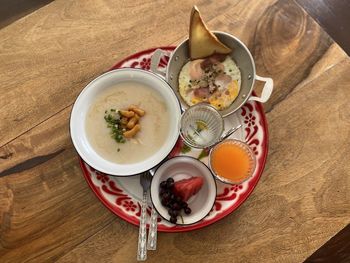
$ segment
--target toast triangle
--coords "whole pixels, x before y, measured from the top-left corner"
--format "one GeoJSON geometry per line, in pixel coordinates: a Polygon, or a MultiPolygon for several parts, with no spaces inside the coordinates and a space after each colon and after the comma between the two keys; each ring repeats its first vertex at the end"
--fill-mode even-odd
{"type": "Polygon", "coordinates": [[[189,54],[191,59],[197,59],[207,57],[215,53],[222,54],[229,54],[232,50],[221,42],[218,39],[207,27],[202,19],[198,9],[195,5],[192,9],[191,14],[189,36],[189,54]]]}

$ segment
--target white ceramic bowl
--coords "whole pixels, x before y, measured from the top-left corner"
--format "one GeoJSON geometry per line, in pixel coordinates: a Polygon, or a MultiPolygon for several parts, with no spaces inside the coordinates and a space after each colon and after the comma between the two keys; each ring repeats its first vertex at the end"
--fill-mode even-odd
{"type": "Polygon", "coordinates": [[[159,187],[160,183],[170,177],[171,177],[176,181],[194,176],[201,176],[204,180],[203,186],[198,193],[190,198],[187,202],[192,211],[189,215],[182,213],[184,222],[182,224],[181,219],[178,218],[177,223],[179,225],[187,225],[196,223],[208,215],[214,205],[217,191],[217,188],[215,179],[209,168],[202,162],[192,157],[186,156],[177,156],[165,162],[158,167],[153,177],[151,185],[151,199],[154,206],[160,216],[169,221],[170,219],[167,208],[162,205],[159,196],[159,187]]]}
{"type": "Polygon", "coordinates": [[[91,166],[100,171],[111,175],[126,176],[137,174],[150,169],[160,163],[172,150],[179,136],[179,130],[178,126],[181,114],[180,104],[174,92],[167,82],[160,77],[153,73],[138,69],[127,68],[123,69],[119,69],[108,72],[98,77],[86,86],[75,101],[71,114],[70,123],[70,131],[72,140],[75,148],[81,157],[91,166]],[[114,163],[105,159],[98,154],[90,144],[85,129],[85,122],[87,113],[96,96],[108,88],[121,82],[129,81],[140,82],[153,89],[157,90],[164,99],[165,103],[172,115],[170,122],[169,132],[164,144],[157,152],[146,159],[136,163],[130,164],[122,164],[114,163]]]}

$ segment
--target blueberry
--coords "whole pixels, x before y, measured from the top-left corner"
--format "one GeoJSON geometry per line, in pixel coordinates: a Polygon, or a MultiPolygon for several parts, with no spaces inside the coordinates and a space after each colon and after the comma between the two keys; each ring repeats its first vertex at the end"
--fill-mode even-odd
{"type": "Polygon", "coordinates": [[[172,189],[174,186],[174,180],[172,178],[168,178],[167,182],[166,183],[168,189],[172,189]],[[173,180],[168,180],[171,179],[173,180]]]}
{"type": "Polygon", "coordinates": [[[169,208],[168,213],[171,217],[177,217],[178,215],[178,211],[170,209],[169,208]]]}
{"type": "Polygon", "coordinates": [[[164,198],[168,200],[170,200],[170,193],[166,191],[165,191],[162,196],[164,198]]]}
{"type": "Polygon", "coordinates": [[[160,188],[159,193],[160,197],[161,196],[167,191],[163,188],[160,188]]]}
{"type": "Polygon", "coordinates": [[[172,206],[173,209],[176,210],[180,210],[181,208],[179,204],[178,203],[174,203],[172,206]]]}
{"type": "Polygon", "coordinates": [[[166,189],[167,187],[167,182],[166,181],[162,181],[160,184],[160,188],[166,189]]]}
{"type": "Polygon", "coordinates": [[[177,220],[177,218],[175,217],[170,217],[170,222],[174,224],[176,224],[177,220]]]}
{"type": "Polygon", "coordinates": [[[176,196],[175,200],[176,200],[177,203],[181,204],[182,200],[180,196],[176,196]]]}
{"type": "Polygon", "coordinates": [[[191,213],[191,209],[188,207],[187,206],[184,210],[185,214],[190,214],[191,213]]]}
{"type": "Polygon", "coordinates": [[[165,181],[168,183],[174,183],[174,179],[171,177],[170,177],[165,181]]]}

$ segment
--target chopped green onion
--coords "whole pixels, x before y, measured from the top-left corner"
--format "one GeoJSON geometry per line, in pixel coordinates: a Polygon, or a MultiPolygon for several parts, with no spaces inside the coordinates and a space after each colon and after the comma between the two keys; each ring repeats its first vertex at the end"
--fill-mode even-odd
{"type": "Polygon", "coordinates": [[[120,121],[120,116],[119,111],[117,114],[115,109],[110,109],[108,112],[106,109],[104,118],[107,123],[107,127],[111,129],[111,137],[118,143],[125,143],[126,141],[123,135],[123,132],[120,121]]]}

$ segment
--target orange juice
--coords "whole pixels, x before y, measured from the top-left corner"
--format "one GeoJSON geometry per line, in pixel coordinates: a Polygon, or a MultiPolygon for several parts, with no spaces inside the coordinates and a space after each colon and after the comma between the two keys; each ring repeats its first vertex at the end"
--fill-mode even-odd
{"type": "Polygon", "coordinates": [[[210,165],[214,173],[222,180],[226,182],[235,183],[239,183],[250,177],[255,167],[255,157],[248,145],[242,142],[234,140],[227,140],[214,147],[210,155],[210,165]]]}

